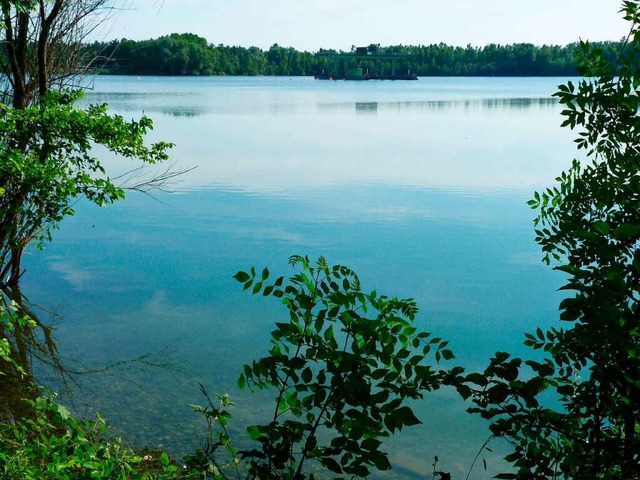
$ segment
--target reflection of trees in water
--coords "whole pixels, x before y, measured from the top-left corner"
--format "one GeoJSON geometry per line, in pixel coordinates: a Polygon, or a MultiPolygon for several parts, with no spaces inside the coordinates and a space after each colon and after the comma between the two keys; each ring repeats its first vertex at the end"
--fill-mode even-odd
{"type": "Polygon", "coordinates": [[[407,110],[412,110],[441,111],[459,109],[469,110],[473,109],[486,110],[505,110],[522,109],[545,108],[554,108],[559,104],[557,99],[553,97],[509,97],[507,98],[486,98],[443,100],[410,101],[402,102],[387,102],[380,105],[387,109],[400,111],[407,110]]]}
{"type": "Polygon", "coordinates": [[[11,357],[17,365],[0,360],[0,391],[0,420],[29,416],[29,409],[24,399],[33,399],[38,395],[33,370],[35,361],[49,366],[64,383],[64,369],[61,363],[51,327],[41,322],[33,307],[22,294],[19,287],[3,288],[0,295],[3,308],[7,314],[16,320],[22,318],[29,321],[13,321],[11,327],[0,321],[0,337],[8,339],[11,357]]]}
{"type": "Polygon", "coordinates": [[[158,110],[163,114],[178,118],[182,117],[189,118],[194,118],[204,114],[206,111],[205,109],[194,107],[191,108],[187,107],[165,107],[158,110]]]}
{"type": "Polygon", "coordinates": [[[117,361],[102,367],[90,369],[82,369],[72,368],[61,359],[52,326],[42,321],[38,311],[46,312],[32,303],[22,294],[19,286],[2,288],[0,295],[1,306],[13,320],[10,328],[6,323],[4,317],[0,323],[0,338],[5,338],[9,341],[10,355],[15,364],[0,359],[0,422],[17,418],[30,417],[32,413],[26,400],[33,400],[41,394],[35,372],[52,374],[57,388],[62,388],[67,394],[72,395],[72,387],[78,386],[77,376],[92,374],[122,374],[123,370],[145,367],[169,369],[175,368],[174,363],[166,352],[146,353],[134,358],[117,361]],[[25,321],[19,322],[22,317],[25,321]]]}
{"type": "MultiPolygon", "coordinates": [[[[321,113],[333,113],[343,111],[353,111],[354,107],[357,114],[374,114],[391,111],[397,112],[416,111],[432,112],[456,110],[497,110],[553,109],[559,105],[557,98],[553,97],[521,97],[421,100],[369,102],[320,103],[316,105],[303,103],[299,104],[276,104],[243,106],[241,105],[208,107],[204,105],[179,105],[174,102],[164,105],[160,102],[144,104],[133,102],[129,103],[120,97],[125,94],[118,94],[115,101],[110,98],[109,107],[120,111],[131,112],[139,111],[143,106],[145,111],[178,118],[190,119],[214,113],[219,114],[239,113],[256,114],[267,113],[271,115],[292,114],[309,111],[310,108],[315,108],[321,113]]],[[[162,98],[166,101],[167,95],[162,94],[162,98]]],[[[130,94],[136,100],[136,96],[141,94],[130,94]]],[[[122,98],[129,99],[128,95],[122,98]]]]}
{"type": "Polygon", "coordinates": [[[356,102],[355,105],[356,112],[362,114],[376,114],[378,109],[378,102],[356,102]]]}
{"type": "Polygon", "coordinates": [[[407,101],[365,102],[324,103],[317,106],[321,113],[332,113],[340,111],[353,110],[354,106],[357,114],[375,114],[388,111],[403,112],[407,111],[414,112],[437,112],[455,110],[462,110],[466,111],[475,110],[515,110],[538,109],[556,109],[560,102],[554,97],[509,97],[505,98],[487,98],[455,99],[407,101]]]}

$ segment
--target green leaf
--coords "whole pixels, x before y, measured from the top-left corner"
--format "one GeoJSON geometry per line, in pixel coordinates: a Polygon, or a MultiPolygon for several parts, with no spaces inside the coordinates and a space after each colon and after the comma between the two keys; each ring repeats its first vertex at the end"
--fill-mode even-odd
{"type": "Polygon", "coordinates": [[[374,438],[369,438],[362,441],[361,446],[362,449],[371,451],[373,450],[377,450],[382,443],[383,442],[379,440],[374,438]]]}
{"type": "Polygon", "coordinates": [[[623,224],[614,229],[613,235],[616,239],[621,240],[636,236],[640,231],[640,224],[623,224]]]}
{"type": "Polygon", "coordinates": [[[70,418],[70,411],[67,407],[60,405],[57,406],[57,411],[63,421],[64,421],[70,418]]]}
{"type": "Polygon", "coordinates": [[[324,340],[328,342],[332,341],[335,337],[334,335],[334,331],[332,326],[329,326],[325,331],[323,337],[324,335],[324,340]]]}
{"type": "Polygon", "coordinates": [[[254,440],[258,440],[262,434],[261,430],[256,426],[252,425],[246,428],[246,430],[250,439],[256,441],[254,440]]]}
{"type": "Polygon", "coordinates": [[[331,471],[335,473],[341,473],[343,472],[342,468],[338,462],[333,458],[329,457],[324,457],[319,459],[320,463],[323,465],[331,471]]]}
{"type": "Polygon", "coordinates": [[[413,426],[421,423],[421,421],[417,418],[409,407],[404,406],[397,409],[388,414],[384,419],[385,426],[393,433],[396,429],[401,430],[405,426],[413,426]]]}
{"type": "Polygon", "coordinates": [[[598,222],[594,222],[593,227],[599,232],[605,235],[609,233],[610,229],[609,225],[605,222],[601,221],[596,221],[598,222]]]}
{"type": "Polygon", "coordinates": [[[388,458],[386,454],[376,451],[374,451],[365,456],[366,458],[372,462],[378,470],[382,471],[391,470],[391,465],[388,458]]]}
{"type": "Polygon", "coordinates": [[[466,382],[470,382],[480,386],[486,386],[488,383],[488,379],[485,375],[478,373],[470,373],[472,374],[468,374],[466,378],[466,382]]]}
{"type": "Polygon", "coordinates": [[[403,407],[401,407],[394,412],[394,414],[400,421],[402,425],[407,426],[411,426],[423,423],[418,419],[410,408],[406,406],[403,407]]]}
{"type": "Polygon", "coordinates": [[[456,358],[455,357],[454,353],[450,350],[449,349],[441,350],[442,356],[445,360],[450,360],[454,358],[456,358]]]}

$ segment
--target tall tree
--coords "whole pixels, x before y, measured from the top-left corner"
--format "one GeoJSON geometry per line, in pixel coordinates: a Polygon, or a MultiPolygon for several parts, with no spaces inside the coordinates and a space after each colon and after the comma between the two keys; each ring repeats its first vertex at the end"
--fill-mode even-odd
{"type": "Polygon", "coordinates": [[[13,106],[21,109],[32,103],[38,98],[42,98],[52,85],[64,86],[77,75],[84,72],[91,63],[83,54],[82,43],[90,32],[100,23],[111,10],[111,0],[1,0],[0,5],[2,13],[0,37],[4,51],[3,60],[0,66],[8,81],[4,91],[5,99],[10,98],[13,106]]]}
{"type": "MultiPolygon", "coordinates": [[[[93,144],[102,145],[116,154],[150,163],[166,159],[169,144],[162,142],[148,146],[144,145],[144,136],[152,126],[151,120],[143,116],[139,121],[125,121],[122,117],[108,114],[106,105],[94,105],[82,110],[74,104],[82,93],[65,89],[89,64],[82,54],[81,42],[110,9],[110,0],[0,0],[0,47],[4,50],[0,67],[6,78],[6,85],[0,106],[0,286],[14,286],[22,275],[21,260],[24,249],[35,239],[48,240],[52,230],[65,215],[74,214],[69,202],[75,197],[84,196],[98,204],[104,204],[123,197],[123,192],[109,178],[100,162],[92,153],[93,144]]],[[[156,178],[152,182],[162,182],[166,178],[156,178]]]]}

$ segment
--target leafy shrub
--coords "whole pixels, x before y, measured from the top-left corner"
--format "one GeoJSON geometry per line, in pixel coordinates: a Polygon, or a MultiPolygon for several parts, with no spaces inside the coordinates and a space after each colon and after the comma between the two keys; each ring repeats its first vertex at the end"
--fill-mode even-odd
{"type": "Polygon", "coordinates": [[[498,352],[484,372],[469,374],[459,388],[462,395],[471,398],[475,405],[471,410],[490,420],[492,432],[507,439],[515,447],[506,459],[516,467],[516,472],[501,474],[498,478],[535,479],[640,479],[640,184],[640,117],[637,112],[640,87],[638,60],[640,53],[640,1],[624,1],[623,14],[632,25],[617,59],[611,61],[598,46],[581,43],[580,74],[585,77],[576,84],[570,82],[560,86],[557,95],[563,108],[564,126],[579,130],[576,145],[587,154],[584,161],[575,160],[569,169],[557,178],[558,185],[534,196],[529,204],[540,212],[535,222],[537,241],[541,246],[547,263],[557,262],[555,268],[565,274],[567,296],[560,304],[560,319],[567,323],[565,328],[538,329],[526,335],[525,344],[546,354],[541,361],[512,358],[508,353],[498,352]]]}
{"type": "Polygon", "coordinates": [[[122,446],[119,440],[105,441],[106,424],[99,416],[95,422],[80,421],[72,417],[68,409],[54,402],[51,396],[41,396],[31,403],[35,413],[34,417],[10,423],[0,423],[0,478],[32,480],[49,479],[53,480],[91,478],[132,479],[141,478],[134,469],[141,459],[122,446]]]}
{"type": "Polygon", "coordinates": [[[424,393],[438,389],[449,372],[435,369],[426,363],[427,356],[433,355],[436,361],[453,359],[454,355],[447,347],[448,342],[417,329],[413,322],[418,309],[412,299],[389,298],[376,292],[363,293],[357,275],[347,267],[340,265],[329,266],[321,256],[313,266],[306,257],[292,256],[289,263],[299,271],[287,279],[279,277],[270,283],[268,268],[258,274],[255,269],[234,275],[247,291],[280,299],[289,314],[271,333],[271,348],[268,355],[245,366],[237,384],[242,388],[275,390],[275,405],[272,416],[265,423],[248,427],[248,435],[257,443],[254,449],[238,451],[232,446],[226,426],[230,417],[228,397],[219,395],[217,405],[210,400],[207,407],[196,407],[208,420],[211,432],[198,453],[189,462],[219,479],[246,474],[250,478],[273,479],[293,479],[314,478],[312,463],[322,470],[349,477],[367,477],[373,469],[386,470],[391,467],[386,454],[381,448],[383,439],[405,427],[421,423],[405,400],[422,398],[424,393]],[[219,456],[221,447],[232,455],[225,464],[219,456]]]}

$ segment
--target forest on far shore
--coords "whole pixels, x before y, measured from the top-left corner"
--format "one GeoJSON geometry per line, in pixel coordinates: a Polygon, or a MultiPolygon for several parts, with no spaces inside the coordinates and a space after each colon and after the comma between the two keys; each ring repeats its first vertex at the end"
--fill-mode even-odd
{"type": "MultiPolygon", "coordinates": [[[[87,44],[85,54],[95,59],[94,66],[103,74],[138,75],[196,76],[217,75],[273,75],[302,76],[313,75],[323,68],[331,68],[334,64],[328,57],[275,44],[266,51],[256,47],[213,45],[204,38],[191,33],[175,34],[139,41],[125,39],[87,44]]],[[[441,43],[421,46],[383,46],[378,49],[381,54],[411,54],[413,59],[398,61],[398,69],[410,69],[419,76],[571,76],[576,74],[577,56],[580,46],[577,42],[565,46],[549,45],[537,46],[525,43],[505,45],[490,44],[482,47],[467,46],[461,47],[441,43]]],[[[614,58],[621,42],[598,42],[606,58],[614,58]]],[[[335,50],[320,50],[326,53],[335,50]]]]}

